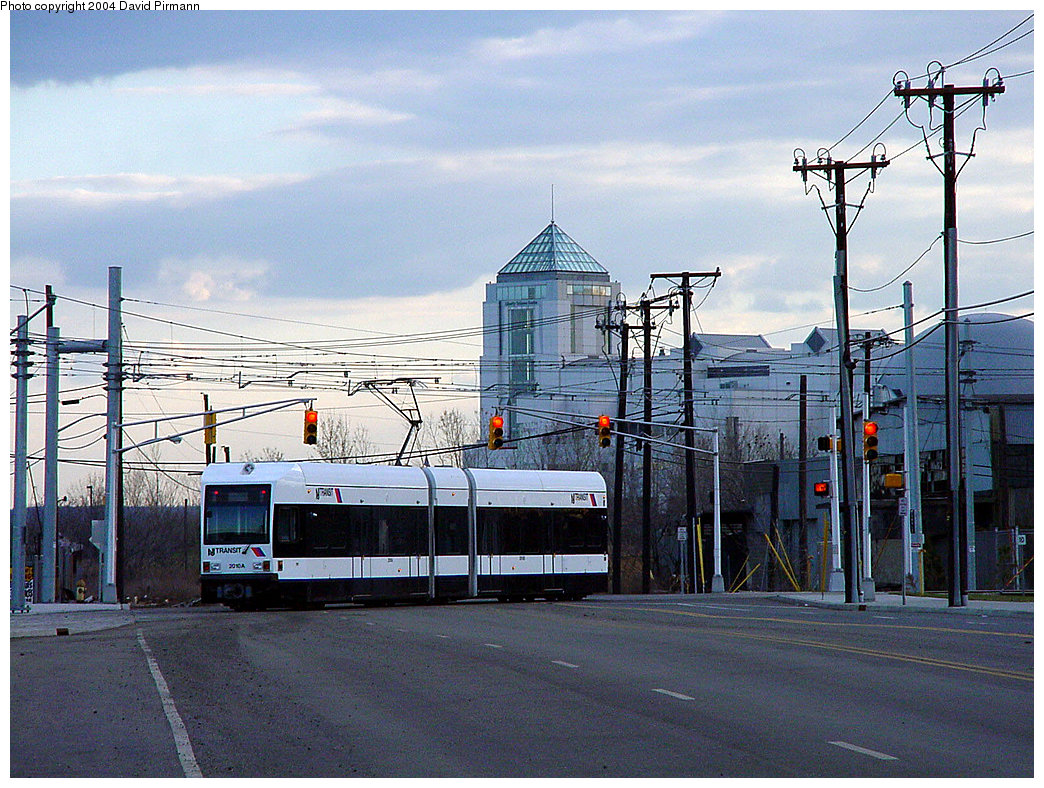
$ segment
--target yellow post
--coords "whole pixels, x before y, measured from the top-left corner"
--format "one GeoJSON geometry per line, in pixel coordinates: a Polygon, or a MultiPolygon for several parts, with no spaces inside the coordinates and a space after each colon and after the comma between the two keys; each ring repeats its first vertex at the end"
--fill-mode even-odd
{"type": "Polygon", "coordinates": [[[798,585],[794,580],[792,576],[789,572],[785,563],[784,563],[768,535],[769,534],[763,534],[768,545],[774,554],[779,565],[782,569],[784,574],[792,585],[795,591],[800,591],[798,585]]]}
{"type": "Polygon", "coordinates": [[[738,583],[734,583],[732,589],[731,587],[730,592],[734,592],[738,590],[760,566],[760,563],[758,563],[749,571],[738,583]]]}
{"type": "Polygon", "coordinates": [[[795,583],[796,576],[793,570],[793,567],[789,560],[787,552],[778,529],[776,529],[776,536],[788,574],[792,583],[796,586],[795,590],[800,590],[799,584],[795,583]]]}
{"type": "Polygon", "coordinates": [[[700,584],[701,590],[704,586],[704,575],[703,562],[702,541],[701,520],[698,516],[696,526],[696,535],[698,551],[699,569],[700,584]]]}

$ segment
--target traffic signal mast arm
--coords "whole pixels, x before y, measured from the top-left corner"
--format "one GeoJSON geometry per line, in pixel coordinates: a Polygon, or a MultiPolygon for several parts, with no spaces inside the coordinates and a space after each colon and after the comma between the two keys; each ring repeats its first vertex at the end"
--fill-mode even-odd
{"type": "Polygon", "coordinates": [[[229,413],[233,411],[242,412],[252,408],[266,408],[255,412],[215,422],[211,425],[198,427],[186,430],[166,436],[154,438],[130,445],[124,444],[117,448],[116,452],[121,453],[155,443],[168,441],[216,427],[284,409],[293,405],[314,403],[314,398],[298,398],[254,405],[250,405],[217,409],[193,413],[115,424],[116,428],[121,430],[130,427],[188,418],[196,418],[209,414],[229,413]]]}

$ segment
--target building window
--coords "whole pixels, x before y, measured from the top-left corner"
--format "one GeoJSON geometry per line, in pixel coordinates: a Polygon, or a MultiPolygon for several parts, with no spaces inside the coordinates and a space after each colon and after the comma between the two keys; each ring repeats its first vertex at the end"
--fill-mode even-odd
{"type": "Polygon", "coordinates": [[[520,358],[515,357],[510,359],[510,388],[512,392],[528,392],[536,389],[536,383],[534,377],[534,364],[532,359],[520,358]]]}
{"type": "Polygon", "coordinates": [[[539,300],[544,298],[546,294],[546,285],[498,285],[497,292],[499,302],[508,301],[539,300]]]}
{"type": "Polygon", "coordinates": [[[507,309],[508,321],[508,355],[512,356],[519,355],[532,355],[534,351],[533,342],[533,308],[511,308],[507,309]]]}

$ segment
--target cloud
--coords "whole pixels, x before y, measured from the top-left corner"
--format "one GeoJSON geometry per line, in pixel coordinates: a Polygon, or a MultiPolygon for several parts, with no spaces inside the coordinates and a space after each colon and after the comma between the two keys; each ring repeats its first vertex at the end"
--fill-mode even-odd
{"type": "Polygon", "coordinates": [[[271,268],[270,264],[263,260],[246,260],[231,255],[222,257],[166,258],[159,262],[155,281],[163,293],[177,292],[192,302],[207,302],[213,300],[245,302],[254,298],[271,268]]]}
{"type": "Polygon", "coordinates": [[[183,204],[187,202],[218,199],[231,195],[293,184],[305,179],[302,175],[256,175],[247,177],[227,176],[174,176],[146,173],[120,173],[111,175],[58,176],[49,178],[12,181],[12,201],[41,199],[67,201],[87,206],[105,206],[123,202],[142,202],[171,201],[183,204]]]}
{"type": "Polygon", "coordinates": [[[673,14],[668,16],[649,17],[641,15],[602,20],[584,21],[570,27],[545,27],[525,36],[489,38],[481,40],[474,48],[475,54],[487,59],[498,61],[515,61],[538,58],[586,56],[601,53],[617,53],[662,44],[667,44],[692,39],[703,33],[715,16],[710,14],[673,14]]]}
{"type": "Polygon", "coordinates": [[[415,115],[390,110],[356,101],[333,98],[325,98],[318,109],[305,113],[299,125],[305,127],[312,127],[335,124],[363,125],[368,126],[394,124],[414,119],[415,115]]]}
{"type": "Polygon", "coordinates": [[[60,262],[52,259],[31,255],[23,255],[12,258],[10,264],[10,281],[21,287],[40,288],[47,284],[62,286],[67,283],[66,268],[60,262]]]}

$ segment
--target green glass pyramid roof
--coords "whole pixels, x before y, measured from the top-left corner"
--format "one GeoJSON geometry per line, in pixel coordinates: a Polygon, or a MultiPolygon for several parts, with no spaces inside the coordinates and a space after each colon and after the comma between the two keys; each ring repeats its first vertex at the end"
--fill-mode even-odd
{"type": "Polygon", "coordinates": [[[608,275],[608,271],[552,221],[548,226],[523,249],[498,273],[503,274],[536,273],[544,272],[591,273],[608,275]]]}

